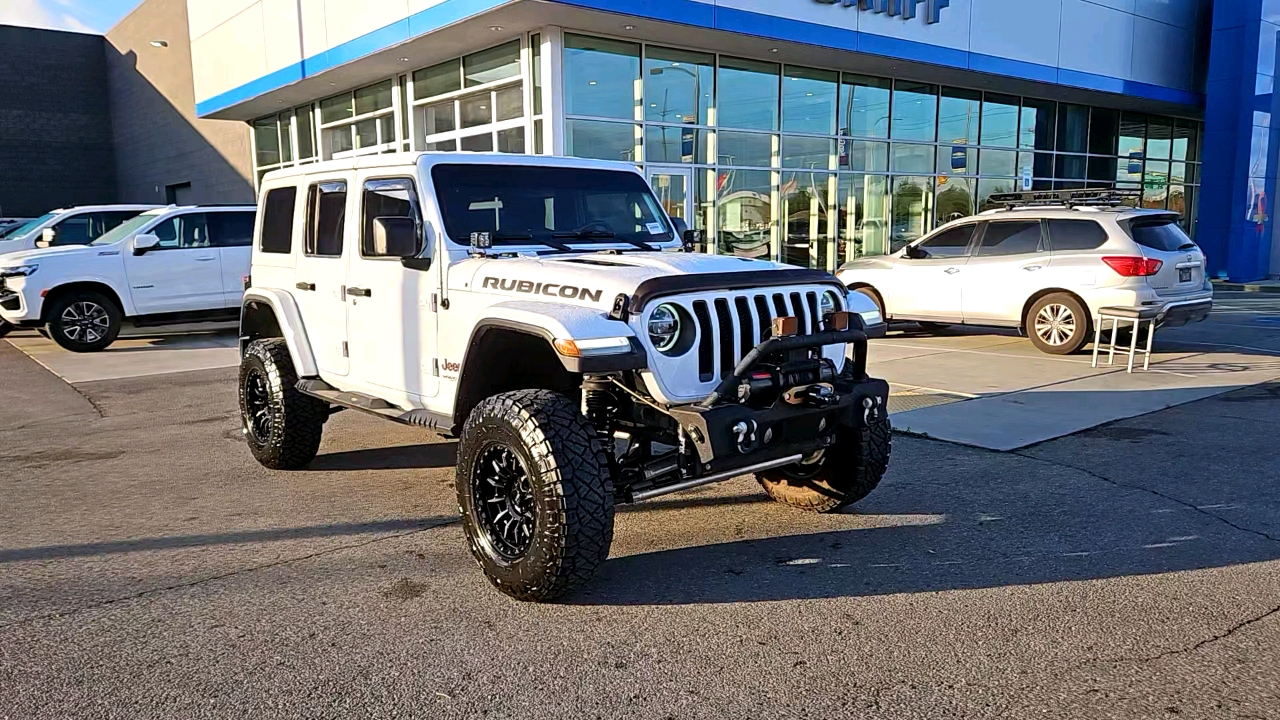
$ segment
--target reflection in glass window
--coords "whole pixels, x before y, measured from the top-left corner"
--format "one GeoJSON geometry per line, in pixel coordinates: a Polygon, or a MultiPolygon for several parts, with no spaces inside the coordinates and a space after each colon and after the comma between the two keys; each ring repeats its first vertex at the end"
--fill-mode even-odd
{"type": "Polygon", "coordinates": [[[1124,112],[1121,116],[1119,138],[1119,156],[1142,158],[1145,151],[1146,129],[1146,115],[1139,113],[1124,112]]]}
{"type": "Polygon", "coordinates": [[[781,141],[782,157],[782,167],[788,167],[825,170],[830,168],[834,153],[835,141],[830,139],[799,136],[783,136],[781,141]]]}
{"type": "Polygon", "coordinates": [[[766,259],[772,257],[772,172],[764,170],[743,170],[721,169],[716,179],[717,195],[717,236],[719,253],[766,259]]]}
{"type": "Polygon", "coordinates": [[[496,109],[496,120],[501,121],[519,118],[523,115],[523,86],[518,84],[513,86],[498,90],[494,93],[496,109]]]}
{"type": "Polygon", "coordinates": [[[497,131],[497,151],[504,153],[525,153],[524,127],[514,127],[497,131]]]}
{"type": "Polygon", "coordinates": [[[1017,161],[1015,152],[999,150],[982,150],[980,154],[980,165],[979,174],[985,176],[1013,176],[1018,174],[1016,169],[1017,161]]]}
{"type": "Polygon", "coordinates": [[[391,108],[393,103],[392,96],[394,85],[393,80],[388,80],[381,83],[356,90],[354,94],[355,115],[361,115],[391,108]]]}
{"type": "Polygon", "coordinates": [[[418,125],[426,135],[453,131],[455,127],[455,105],[453,100],[417,107],[418,125]]]}
{"type": "Polygon", "coordinates": [[[785,66],[782,84],[782,129],[787,132],[813,133],[830,135],[836,133],[836,117],[838,72],[791,66],[785,66]]]}
{"type": "Polygon", "coordinates": [[[1030,153],[1024,152],[1019,154],[1018,161],[1017,174],[1020,178],[1026,168],[1031,168],[1033,178],[1052,178],[1054,173],[1054,157],[1052,153],[1043,152],[1039,153],[1030,153]]]}
{"type": "Polygon", "coordinates": [[[717,153],[719,163],[725,165],[767,167],[772,166],[774,135],[720,131],[717,136],[717,153]]]}
{"type": "Polygon", "coordinates": [[[460,59],[455,59],[428,68],[416,71],[413,75],[415,99],[424,99],[451,92],[461,90],[460,59]]]}
{"type": "Polygon", "coordinates": [[[1002,256],[1039,253],[1043,251],[1041,225],[1039,221],[993,222],[989,223],[982,237],[978,255],[983,256],[1002,256]]]}
{"type": "Polygon", "coordinates": [[[898,176],[893,178],[891,216],[890,252],[896,252],[906,245],[927,233],[931,227],[933,194],[933,177],[898,176]]]}
{"type": "Polygon", "coordinates": [[[566,125],[565,150],[567,155],[581,157],[620,161],[632,161],[636,159],[635,126],[630,124],[579,120],[567,120],[566,125]]]}
{"type": "Polygon", "coordinates": [[[1056,155],[1056,160],[1054,177],[1060,179],[1085,179],[1087,170],[1087,158],[1084,156],[1060,155],[1056,155]]]}
{"type": "Polygon", "coordinates": [[[353,149],[352,128],[349,124],[341,127],[327,129],[323,131],[324,140],[326,149],[326,156],[332,156],[337,153],[349,151],[353,149]]]}
{"type": "MultiPolygon", "coordinates": [[[[1020,148],[1040,150],[1053,150],[1055,137],[1056,102],[1027,98],[1022,101],[1018,144],[1020,148]]],[[[987,94],[988,102],[994,97],[1000,97],[987,94]]]]}
{"type": "Polygon", "coordinates": [[[1198,160],[1197,133],[1198,122],[1180,119],[1175,121],[1174,136],[1172,147],[1173,152],[1172,159],[1193,161],[1198,160]]]}
{"type": "Polygon", "coordinates": [[[894,143],[892,147],[892,153],[890,167],[893,172],[904,173],[934,173],[935,161],[935,146],[894,143]]]}
{"type": "Polygon", "coordinates": [[[1147,141],[1145,151],[1147,159],[1166,160],[1170,158],[1173,135],[1172,121],[1167,118],[1150,117],[1149,121],[1147,141]]]}
{"type": "Polygon", "coordinates": [[[786,172],[782,173],[780,194],[784,232],[782,255],[782,262],[805,267],[827,267],[826,259],[820,255],[827,245],[827,221],[828,173],[786,172]]]}
{"type": "Polygon", "coordinates": [[[460,149],[463,151],[480,152],[489,152],[493,151],[493,141],[491,133],[487,133],[460,138],[460,149]]]}
{"type": "Polygon", "coordinates": [[[311,106],[307,105],[295,111],[299,159],[305,160],[316,157],[316,146],[314,134],[314,119],[311,106]]]}
{"type": "Polygon", "coordinates": [[[891,138],[901,140],[934,141],[936,136],[937,102],[937,87],[933,85],[899,81],[894,83],[892,107],[891,138]]]}
{"type": "Polygon", "coordinates": [[[709,124],[709,110],[714,92],[714,55],[661,48],[653,46],[646,48],[644,67],[645,120],[653,122],[697,124],[709,124]]]}
{"type": "Polygon", "coordinates": [[[717,98],[717,124],[722,127],[774,130],[778,127],[779,81],[779,65],[736,58],[721,57],[718,77],[717,98]]]}
{"type": "Polygon", "coordinates": [[[981,92],[951,88],[943,88],[938,111],[938,140],[942,143],[968,145],[977,144],[981,102],[981,92]]]}
{"type": "Polygon", "coordinates": [[[1115,158],[1093,157],[1088,158],[1087,175],[1087,179],[1092,181],[1115,182],[1117,175],[1117,161],[1115,158]]]}
{"type": "Polygon", "coordinates": [[[884,142],[841,139],[839,143],[843,151],[840,166],[854,171],[865,172],[884,172],[888,170],[888,154],[889,144],[884,142]]]}
{"type": "Polygon", "coordinates": [[[354,107],[351,93],[345,93],[339,96],[321,100],[320,105],[322,123],[328,123],[354,117],[354,107]]]}
{"type": "Polygon", "coordinates": [[[261,166],[275,165],[280,163],[280,137],[278,127],[277,118],[273,116],[254,122],[253,127],[257,163],[261,166]]]}
{"type": "Polygon", "coordinates": [[[858,137],[879,138],[887,138],[889,133],[890,90],[891,80],[850,74],[846,73],[842,79],[840,106],[841,110],[842,134],[858,137]]]}
{"type": "Polygon", "coordinates": [[[975,148],[959,146],[947,146],[943,145],[938,147],[937,158],[937,172],[941,175],[968,175],[977,174],[978,170],[977,160],[979,151],[975,148]]]}
{"type": "Polygon", "coordinates": [[[880,255],[888,252],[889,210],[888,177],[884,176],[853,174],[844,174],[839,177],[837,217],[839,242],[840,246],[838,262],[847,262],[866,255],[880,255]]]}
{"type": "Polygon", "coordinates": [[[1185,215],[1186,211],[1186,188],[1181,185],[1170,185],[1168,191],[1168,202],[1167,209],[1185,215]]]}
{"type": "Polygon", "coordinates": [[[1057,151],[1062,152],[1085,153],[1087,149],[1089,118],[1089,107],[1064,103],[1059,106],[1057,126],[1057,151]]]}
{"type": "Polygon", "coordinates": [[[359,149],[378,145],[378,125],[377,121],[373,119],[358,122],[355,126],[356,142],[356,148],[359,149]]]}
{"type": "Polygon", "coordinates": [[[1118,154],[1119,125],[1120,112],[1113,110],[1098,108],[1093,108],[1091,112],[1088,152],[1092,154],[1113,155],[1118,154]]]}
{"type": "Polygon", "coordinates": [[[645,131],[645,161],[653,163],[682,163],[707,162],[706,142],[709,131],[686,127],[648,125],[645,131]]]}
{"type": "Polygon", "coordinates": [[[983,178],[978,180],[978,212],[1002,207],[990,201],[992,195],[1019,191],[1017,185],[1019,181],[1012,178],[983,178]]]}
{"type": "Polygon", "coordinates": [[[519,75],[520,41],[514,40],[505,44],[469,55],[463,58],[463,71],[465,86],[472,87],[513,77],[519,75]]]}
{"type": "Polygon", "coordinates": [[[640,74],[640,48],[638,44],[571,34],[565,34],[564,53],[565,110],[567,114],[631,119],[635,117],[636,97],[636,82],[640,74]]]}
{"type": "Polygon", "coordinates": [[[542,99],[543,87],[541,53],[541,39],[539,34],[533,34],[530,38],[531,66],[531,72],[533,88],[533,113],[539,116],[542,112],[542,99]]]}
{"type": "Polygon", "coordinates": [[[461,122],[461,127],[468,128],[490,123],[492,119],[490,93],[486,92],[461,99],[459,103],[461,122]]]}
{"type": "Polygon", "coordinates": [[[969,216],[974,215],[976,180],[971,178],[945,177],[939,177],[934,201],[936,224],[940,225],[969,216]]]}

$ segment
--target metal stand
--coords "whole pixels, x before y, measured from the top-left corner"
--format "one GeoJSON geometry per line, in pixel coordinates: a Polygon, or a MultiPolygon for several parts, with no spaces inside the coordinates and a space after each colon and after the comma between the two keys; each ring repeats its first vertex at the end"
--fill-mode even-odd
{"type": "Polygon", "coordinates": [[[1111,366],[1117,353],[1128,356],[1127,372],[1133,373],[1135,355],[1142,354],[1144,358],[1142,370],[1148,370],[1156,325],[1159,315],[1159,310],[1155,308],[1137,310],[1130,308],[1108,307],[1100,309],[1095,327],[1095,338],[1092,359],[1092,367],[1098,367],[1099,353],[1105,350],[1108,354],[1107,365],[1111,366]],[[1128,347],[1117,347],[1116,339],[1121,322],[1132,323],[1132,333],[1128,347]],[[1148,329],[1145,348],[1138,348],[1138,340],[1144,322],[1148,329]],[[1112,321],[1110,341],[1103,347],[1103,334],[1107,320],[1112,321]]]}

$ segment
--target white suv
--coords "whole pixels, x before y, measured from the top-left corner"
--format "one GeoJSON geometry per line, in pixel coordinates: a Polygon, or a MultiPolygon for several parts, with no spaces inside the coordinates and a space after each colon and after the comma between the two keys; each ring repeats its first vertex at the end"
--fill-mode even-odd
{"type": "Polygon", "coordinates": [[[681,221],[669,218],[634,165],[580,159],[470,153],[428,153],[339,160],[268,173],[262,183],[260,220],[241,323],[240,397],[245,438],[255,458],[269,468],[304,467],[316,455],[325,421],[334,411],[350,409],[460,437],[456,487],[464,530],[478,564],[499,590],[522,600],[548,600],[585,581],[608,554],[616,502],[635,502],[751,473],[777,501],[809,511],[832,511],[860,500],[878,485],[889,458],[888,384],[866,375],[867,342],[861,315],[850,311],[850,292],[830,273],[741,258],[687,253],[692,239],[681,221]]]}
{"type": "Polygon", "coordinates": [[[40,217],[28,220],[20,225],[6,227],[0,234],[0,255],[38,248],[88,244],[141,212],[159,207],[155,205],[131,204],[114,205],[84,206],[54,210],[40,217]]]}
{"type": "Polygon", "coordinates": [[[865,257],[845,264],[836,273],[843,283],[877,301],[886,320],[912,320],[928,331],[955,324],[1015,327],[1023,331],[1037,348],[1053,355],[1074,353],[1089,340],[1091,326],[1100,307],[1159,308],[1158,324],[1172,326],[1203,320],[1212,309],[1212,287],[1205,275],[1205,255],[1179,227],[1177,213],[1121,206],[1134,197],[1125,191],[1090,190],[992,196],[1007,207],[949,223],[891,256],[865,257]]]}
{"type": "Polygon", "coordinates": [[[136,326],[189,322],[234,320],[238,314],[245,276],[249,273],[252,235],[256,210],[253,206],[205,207],[171,207],[146,211],[129,219],[87,245],[43,248],[0,255],[0,319],[9,326],[36,327],[69,351],[84,352],[103,350],[115,340],[126,318],[136,326]]]}

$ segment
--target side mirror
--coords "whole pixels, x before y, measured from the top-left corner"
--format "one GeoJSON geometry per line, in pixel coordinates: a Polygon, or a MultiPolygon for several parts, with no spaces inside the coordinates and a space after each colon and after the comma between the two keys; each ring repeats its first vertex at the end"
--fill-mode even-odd
{"type": "Polygon", "coordinates": [[[924,259],[929,257],[929,253],[925,250],[917,245],[910,245],[905,248],[904,256],[911,259],[924,259]]]}
{"type": "Polygon", "coordinates": [[[40,237],[36,240],[36,247],[45,248],[52,246],[56,239],[57,232],[55,228],[50,227],[44,229],[41,233],[40,237]]]}
{"type": "Polygon", "coordinates": [[[413,218],[400,216],[376,217],[373,222],[372,253],[379,256],[403,257],[416,257],[420,252],[417,223],[413,218]]]}
{"type": "Polygon", "coordinates": [[[158,247],[160,240],[158,236],[150,233],[140,234],[135,236],[133,244],[133,255],[139,256],[158,247]]]}
{"type": "MultiPolygon", "coordinates": [[[[416,226],[414,232],[414,252],[401,257],[401,263],[405,268],[422,271],[430,270],[432,259],[432,252],[435,236],[433,228],[430,222],[425,221],[421,223],[421,245],[418,245],[416,226]]],[[[383,219],[395,220],[407,220],[411,226],[415,225],[412,218],[375,218],[375,240],[379,233],[378,226],[383,219]]]]}
{"type": "Polygon", "coordinates": [[[698,241],[698,232],[694,230],[689,229],[686,221],[682,218],[671,218],[671,220],[677,235],[681,239],[683,252],[693,252],[697,245],[698,241]]]}

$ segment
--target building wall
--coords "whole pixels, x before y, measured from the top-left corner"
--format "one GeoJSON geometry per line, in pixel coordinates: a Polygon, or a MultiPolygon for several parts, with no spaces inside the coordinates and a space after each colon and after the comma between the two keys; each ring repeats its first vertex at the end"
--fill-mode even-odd
{"type": "Polygon", "coordinates": [[[0,100],[0,216],[36,216],[56,207],[112,202],[115,198],[110,117],[102,38],[97,36],[6,26],[0,26],[0,78],[4,78],[0,100]]]}
{"type": "MultiPolygon", "coordinates": [[[[249,131],[244,123],[196,118],[190,47],[187,41],[187,5],[185,0],[147,0],[107,33],[105,46],[119,201],[128,202],[252,203],[254,199],[249,131]],[[152,41],[166,41],[167,47],[153,47],[152,41]],[[189,184],[189,189],[175,190],[189,184]]],[[[202,6],[218,5],[203,1],[202,6]]]]}

